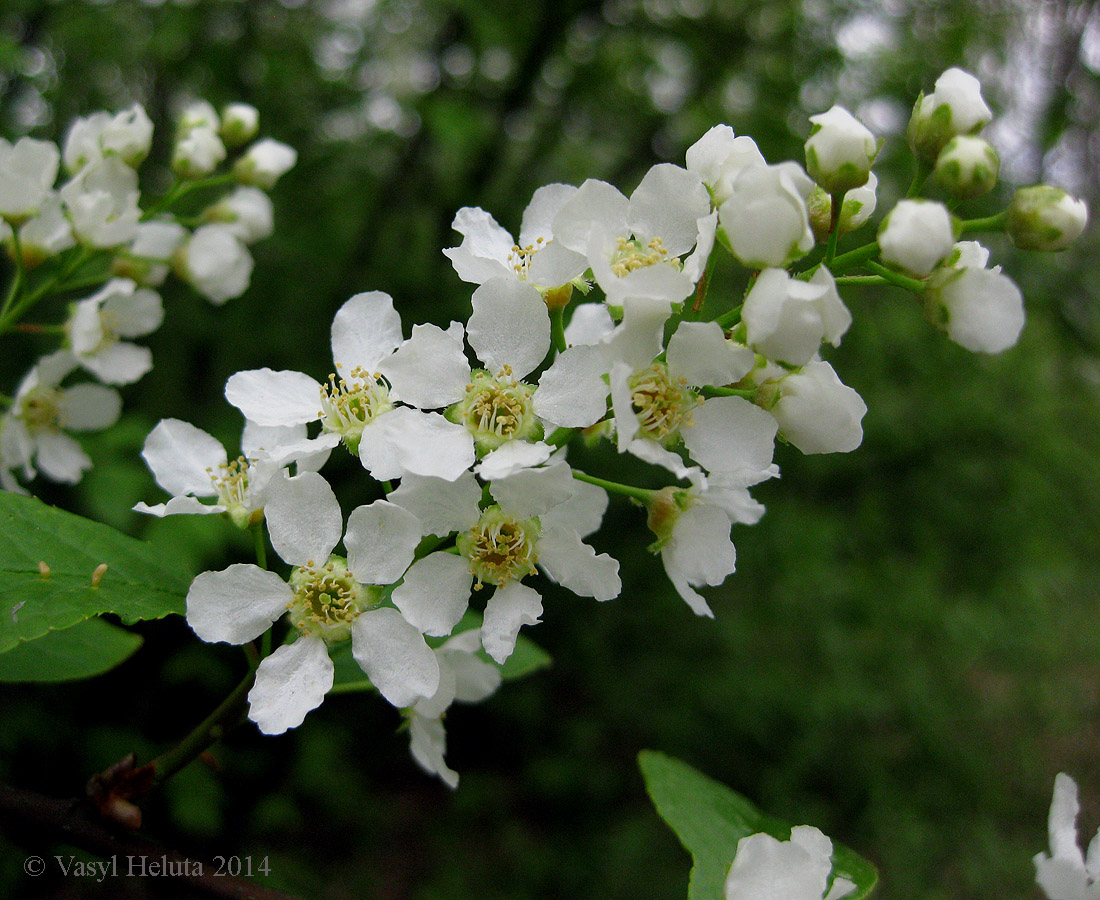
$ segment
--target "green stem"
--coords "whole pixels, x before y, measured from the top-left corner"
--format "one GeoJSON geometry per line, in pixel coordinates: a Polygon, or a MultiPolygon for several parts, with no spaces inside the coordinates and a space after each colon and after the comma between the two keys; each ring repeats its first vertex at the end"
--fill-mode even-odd
{"type": "Polygon", "coordinates": [[[880,285],[888,283],[883,277],[876,275],[865,275],[863,276],[839,276],[835,278],[836,285],[880,285]]]}
{"type": "Polygon", "coordinates": [[[244,721],[248,693],[254,681],[255,670],[250,668],[248,674],[214,711],[187,735],[173,748],[154,759],[150,764],[154,771],[154,785],[161,784],[201,754],[234,727],[244,721]]]}
{"type": "Polygon", "coordinates": [[[14,322],[18,321],[25,312],[41,299],[52,291],[61,289],[63,282],[85,262],[89,259],[94,251],[82,245],[70,258],[60,271],[27,294],[20,300],[0,310],[0,334],[6,333],[14,322]]]}
{"type": "Polygon", "coordinates": [[[754,402],[757,393],[757,389],[742,389],[708,386],[703,386],[699,390],[702,395],[708,397],[717,397],[732,396],[741,397],[754,402]]]}
{"type": "Polygon", "coordinates": [[[830,227],[828,235],[824,262],[827,267],[835,258],[840,229],[839,226],[845,192],[831,195],[830,218],[830,227]]]}
{"type": "Polygon", "coordinates": [[[925,182],[932,171],[932,166],[918,157],[917,160],[917,169],[912,182],[906,195],[906,199],[911,199],[918,196],[925,182]]]}
{"type": "Polygon", "coordinates": [[[238,182],[237,176],[233,173],[224,173],[216,176],[178,183],[168,190],[166,194],[149,206],[140,219],[146,222],[182,198],[195,191],[206,188],[234,184],[238,182]]]}
{"type": "Polygon", "coordinates": [[[739,305],[719,316],[714,320],[724,331],[738,324],[740,321],[742,305],[739,305]]]}
{"type": "Polygon", "coordinates": [[[601,487],[610,492],[633,498],[643,503],[648,503],[655,499],[659,492],[655,490],[651,490],[618,483],[592,476],[577,470],[573,470],[572,474],[575,479],[601,487]]]}
{"type": "Polygon", "coordinates": [[[914,292],[922,295],[926,287],[925,282],[902,275],[891,270],[873,261],[869,261],[865,263],[867,268],[890,283],[914,292]]]}
{"type": "Polygon", "coordinates": [[[550,310],[551,337],[553,345],[557,353],[564,353],[567,348],[567,344],[564,329],[564,306],[558,306],[550,310]]]}
{"type": "Polygon", "coordinates": [[[872,258],[880,252],[877,242],[872,242],[861,247],[835,257],[829,265],[830,270],[835,274],[839,271],[862,263],[867,260],[872,258]]]}
{"type": "Polygon", "coordinates": [[[22,286],[25,274],[23,262],[23,257],[18,228],[12,227],[12,246],[15,271],[9,290],[0,309],[0,318],[2,318],[15,303],[22,286]]]}
{"type": "Polygon", "coordinates": [[[368,680],[346,682],[335,685],[329,690],[327,696],[355,693],[368,692],[376,690],[373,684],[368,680]]]}
{"type": "Polygon", "coordinates": [[[579,429],[560,427],[554,430],[549,436],[544,438],[544,442],[555,447],[561,447],[568,443],[577,431],[579,429]]]}
{"type": "Polygon", "coordinates": [[[25,323],[21,322],[12,326],[12,330],[25,333],[42,334],[57,334],[62,335],[66,333],[65,325],[55,324],[25,323]]]}
{"type": "Polygon", "coordinates": [[[695,299],[691,309],[691,313],[696,314],[700,312],[704,306],[712,277],[718,254],[712,250],[707,261],[704,273],[698,284],[695,295],[695,299]]]}
{"type": "Polygon", "coordinates": [[[250,523],[249,528],[252,534],[254,550],[259,567],[266,570],[268,567],[267,563],[266,544],[263,522],[261,521],[250,523]]]}
{"type": "Polygon", "coordinates": [[[958,229],[960,234],[977,231],[1002,232],[1006,229],[1007,217],[1007,209],[997,214],[989,217],[958,221],[958,229]]]}

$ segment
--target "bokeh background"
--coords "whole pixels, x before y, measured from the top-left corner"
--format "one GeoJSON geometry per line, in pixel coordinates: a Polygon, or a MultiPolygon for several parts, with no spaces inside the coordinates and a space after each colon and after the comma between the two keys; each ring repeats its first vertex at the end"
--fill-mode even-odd
{"type": "MultiPolygon", "coordinates": [[[[685,896],[690,861],[647,802],[634,758],[642,747],[677,755],[791,823],[813,823],[880,866],[879,897],[970,900],[1037,896],[1030,857],[1046,847],[1045,818],[1055,772],[1068,771],[1080,782],[1088,831],[1100,824],[1100,250],[1094,231],[1059,256],[1014,253],[1003,239],[988,242],[1027,296],[1028,322],[1018,347],[994,358],[970,355],[932,331],[903,291],[848,291],[855,324],[829,360],[869,404],[863,447],[848,456],[804,458],[788,446],[776,451],[783,478],[755,490],[769,510],[759,526],[735,529],[740,571],[709,595],[717,620],[696,620],[659,572],[638,510],[614,504],[597,543],[623,560],[623,596],[602,606],[547,586],[545,623],[529,632],[555,659],[552,668],[448,716],[449,761],[463,779],[454,794],[413,766],[396,712],[374,697],[333,697],[288,736],[265,739],[246,726],[215,751],[220,769],[194,763],[145,805],[149,833],[190,854],[269,856],[273,885],[313,898],[665,899],[685,896]]],[[[172,283],[166,325],[152,340],[156,368],[126,393],[126,414],[120,426],[85,443],[97,466],[72,492],[41,484],[41,496],[157,542],[196,571],[249,557],[243,537],[223,521],[142,520],[129,507],[163,499],[137,454],[158,418],[183,417],[233,443],[242,423],[221,392],[232,372],[264,365],[327,374],[331,314],[354,292],[391,292],[406,323],[466,318],[470,294],[439,250],[457,242],[449,223],[459,206],[482,205],[512,230],[538,185],[603,177],[629,192],[654,161],[682,161],[685,148],[718,121],[755,137],[768,160],[800,159],[810,115],[840,101],[887,141],[876,168],[884,207],[905,191],[911,172],[902,134],[914,96],[953,64],[979,75],[997,120],[986,132],[1001,153],[1005,186],[970,208],[975,216],[1002,208],[1014,185],[1050,180],[1097,204],[1100,145],[1100,9],[1092,2],[1021,0],[601,0],[251,0],[247,2],[4,2],[0,10],[0,135],[60,138],[73,116],[143,102],[164,141],[174,112],[190,98],[257,105],[264,132],[298,148],[299,164],[275,189],[277,234],[258,246],[251,290],[219,310],[172,283]]],[[[239,653],[198,643],[180,619],[143,624],[144,648],[115,672],[80,684],[0,687],[0,779],[62,797],[132,749],[148,760],[201,719],[239,678],[239,653]]],[[[24,879],[21,834],[0,835],[0,896],[36,898],[157,896],[158,884],[24,879]]],[[[361,468],[346,460],[329,468],[346,511],[372,498],[361,468]]],[[[7,392],[37,347],[9,339],[0,366],[7,392]]],[[[150,192],[165,184],[163,143],[144,170],[150,192]]],[[[611,453],[578,454],[594,472],[615,473],[621,462],[611,453]]],[[[736,291],[738,275],[724,266],[712,290],[736,291]]]]}

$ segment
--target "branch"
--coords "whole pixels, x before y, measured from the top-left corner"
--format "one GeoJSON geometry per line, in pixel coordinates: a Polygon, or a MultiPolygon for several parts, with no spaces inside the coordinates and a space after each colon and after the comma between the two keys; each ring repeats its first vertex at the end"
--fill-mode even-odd
{"type": "Polygon", "coordinates": [[[193,859],[142,838],[106,827],[98,819],[87,801],[77,799],[63,800],[0,784],[0,824],[21,841],[36,837],[56,840],[90,852],[105,859],[116,857],[141,857],[158,863],[163,859],[167,860],[166,873],[176,881],[188,884],[198,896],[234,900],[301,900],[294,895],[258,885],[243,879],[212,874],[218,870],[213,864],[193,859]]]}

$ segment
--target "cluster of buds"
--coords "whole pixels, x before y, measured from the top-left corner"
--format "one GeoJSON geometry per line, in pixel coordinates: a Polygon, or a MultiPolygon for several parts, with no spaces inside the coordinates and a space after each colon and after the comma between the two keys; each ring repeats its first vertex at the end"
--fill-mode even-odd
{"type": "Polygon", "coordinates": [[[22,381],[0,420],[0,484],[6,490],[22,490],[15,473],[28,481],[40,473],[53,481],[77,482],[92,463],[68,431],[99,430],[116,422],[122,404],[113,386],[136,382],[153,366],[150,350],[129,340],[153,333],[164,320],[163,302],[157,290],[171,270],[216,305],[241,294],[248,287],[253,266],[249,245],[271,234],[274,208],[266,192],[296,162],[295,150],[270,139],[256,140],[258,112],[246,104],[231,104],[219,115],[208,103],[189,105],[179,119],[171,162],[178,179],[163,197],[143,209],[137,172],[153,146],[153,123],[138,103],[120,113],[99,112],[73,121],[61,146],[24,136],[13,144],[0,139],[0,239],[15,269],[0,316],[0,334],[18,328],[61,337],[61,347],[36,363],[22,381]],[[54,297],[68,301],[68,316],[62,324],[20,323],[30,309],[54,297]],[[105,384],[60,385],[76,370],[87,371],[105,384]],[[203,205],[180,212],[179,202],[196,193],[203,205]],[[232,166],[220,171],[232,152],[232,166]]]}
{"type": "MultiPolygon", "coordinates": [[[[777,439],[805,453],[849,452],[860,445],[866,405],[823,357],[853,322],[839,292],[849,277],[916,292],[937,325],[961,345],[990,353],[1012,345],[1023,323],[1021,295],[977,243],[954,240],[967,227],[936,200],[901,200],[869,243],[838,255],[837,238],[868,220],[876,205],[872,168],[880,142],[848,112],[837,107],[813,119],[804,168],[794,161],[768,164],[752,139],[716,125],[688,150],[684,165],[653,165],[629,197],[604,181],[546,185],[534,193],[515,238],[482,208],[462,208],[453,221],[462,242],[444,251],[460,278],[475,286],[467,321],[405,327],[388,294],[357,293],[337,311],[331,329],[332,370],[326,377],[269,368],[238,372],[227,381],[226,397],[246,418],[242,457],[231,464],[219,442],[188,423],[166,419],[148,437],[143,456],[172,500],[139,509],[150,514],[220,513],[249,528],[264,527],[289,576],[243,564],[198,576],[187,598],[187,619],[202,639],[240,644],[256,640],[284,616],[289,640],[261,661],[250,697],[250,717],[268,734],[296,727],[335,684],[333,656],[347,647],[368,681],[409,719],[414,758],[451,784],[457,776],[445,765],[442,715],[454,700],[478,700],[492,693],[521,633],[544,614],[539,574],[582,597],[610,601],[621,592],[618,561],[588,544],[614,493],[645,507],[657,554],[674,589],[697,615],[714,615],[701,589],[720,585],[736,566],[732,526],[755,523],[765,511],[750,489],[780,473],[774,460],[777,439]],[[608,442],[626,464],[633,458],[667,473],[661,488],[621,482],[581,471],[567,459],[573,441],[608,442]],[[334,450],[356,456],[378,497],[347,517],[321,470],[334,450]],[[716,298],[707,272],[722,251],[751,272],[745,297],[716,298]]],[[[989,120],[965,73],[948,72],[918,105],[910,135],[923,160],[989,120]]],[[[823,894],[828,849],[813,835],[791,853],[812,856],[806,896],[823,894]]],[[[1033,195],[1031,216],[1069,233],[1076,206],[1033,195]]],[[[730,882],[754,881],[739,865],[730,882]]]]}

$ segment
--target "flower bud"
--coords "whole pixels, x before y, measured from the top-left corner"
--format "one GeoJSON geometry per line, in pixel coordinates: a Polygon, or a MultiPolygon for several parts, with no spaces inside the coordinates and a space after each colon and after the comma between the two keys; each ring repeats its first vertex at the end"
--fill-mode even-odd
{"type": "Polygon", "coordinates": [[[984,139],[967,135],[953,137],[937,157],[934,173],[937,182],[952,198],[960,200],[972,199],[987,193],[995,186],[999,171],[999,158],[993,147],[984,139]]]}
{"type": "MultiPolygon", "coordinates": [[[[839,223],[839,233],[843,235],[860,227],[868,221],[876,208],[877,177],[871,172],[865,185],[848,191],[844,196],[839,223]]],[[[807,200],[807,205],[812,230],[817,241],[822,243],[827,239],[831,225],[832,198],[820,187],[816,187],[807,200]]]]}
{"type": "Polygon", "coordinates": [[[255,107],[245,103],[234,103],[226,106],[222,113],[221,120],[220,136],[227,147],[233,148],[240,147],[254,138],[258,131],[259,123],[259,113],[255,107]]]}
{"type": "Polygon", "coordinates": [[[226,157],[226,148],[214,130],[204,126],[191,129],[177,141],[173,154],[171,165],[173,171],[182,178],[200,178],[211,174],[226,157]]]}
{"type": "Polygon", "coordinates": [[[1023,299],[1017,285],[997,267],[985,269],[989,251],[976,242],[964,241],[957,244],[946,265],[937,270],[929,280],[924,296],[928,316],[952,341],[973,352],[998,353],[1016,344],[1025,321],[1023,299]]]}
{"type": "Polygon", "coordinates": [[[265,139],[254,143],[236,163],[234,170],[240,182],[269,190],[273,187],[278,179],[296,164],[298,154],[292,147],[272,139],[265,139]]]}
{"type": "Polygon", "coordinates": [[[881,224],[878,238],[881,260],[919,278],[927,277],[951,251],[954,245],[954,234],[950,215],[945,207],[938,202],[922,200],[901,200],[881,224]]]}
{"type": "Polygon", "coordinates": [[[863,185],[867,182],[871,166],[878,151],[878,145],[872,133],[841,106],[833,106],[828,112],[809,117],[814,126],[805,148],[808,174],[832,196],[863,185]]]}
{"type": "Polygon", "coordinates": [[[769,410],[778,423],[781,436],[805,454],[849,452],[861,445],[863,435],[861,423],[868,407],[855,390],[843,384],[829,364],[819,359],[814,359],[800,369],[782,378],[779,383],[779,398],[769,410]]]}
{"type": "Polygon", "coordinates": [[[732,184],[729,198],[719,207],[719,220],[727,235],[734,255],[744,265],[754,268],[786,265],[808,252],[814,244],[805,201],[812,191],[814,184],[798,164],[790,162],[777,165],[749,166],[742,169],[732,184]]]}
{"type": "Polygon", "coordinates": [[[1087,222],[1087,208],[1084,201],[1074,198],[1062,189],[1047,185],[1037,185],[1017,190],[1007,211],[1006,228],[1014,244],[1020,249],[1051,251],[1062,250],[1071,244],[1082,232],[1087,222]]]}
{"type": "Polygon", "coordinates": [[[219,305],[242,294],[248,287],[253,266],[253,260],[248,250],[228,226],[220,224],[210,224],[199,227],[175,255],[174,264],[178,274],[214,304],[219,305]]]}
{"type": "Polygon", "coordinates": [[[943,73],[936,82],[934,91],[930,94],[918,96],[907,130],[909,144],[918,156],[931,164],[947,144],[954,136],[975,134],[991,120],[992,113],[981,97],[981,85],[975,77],[957,68],[951,68],[943,73]]]}

